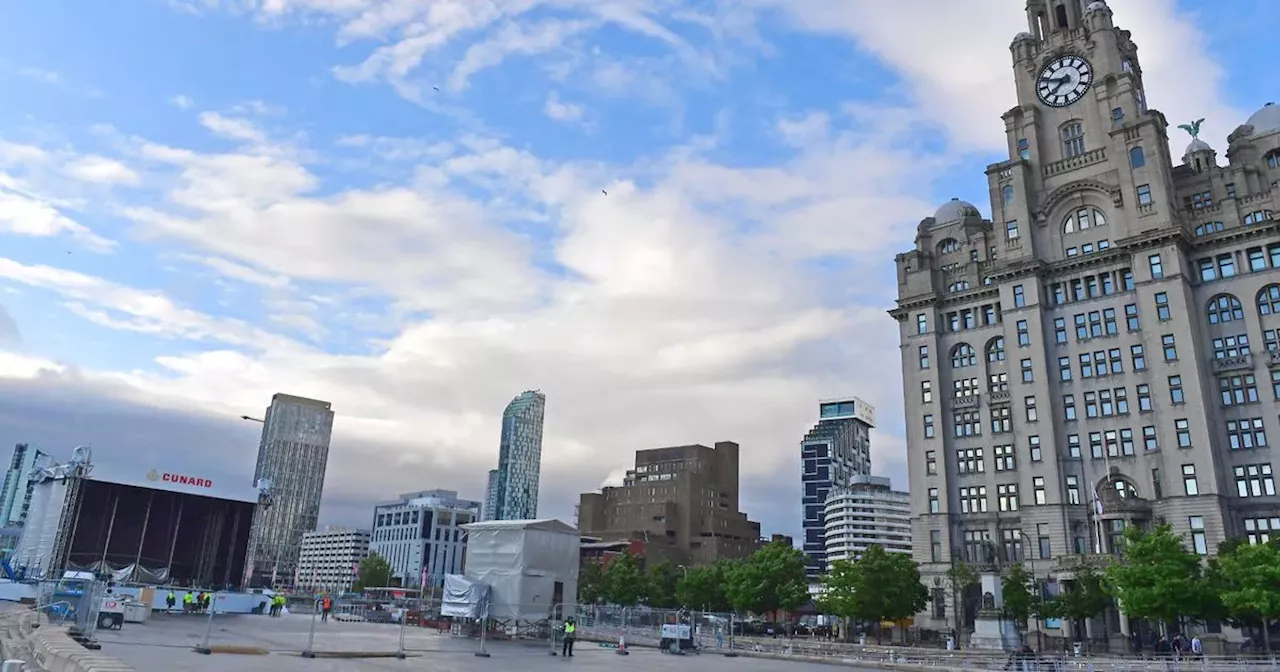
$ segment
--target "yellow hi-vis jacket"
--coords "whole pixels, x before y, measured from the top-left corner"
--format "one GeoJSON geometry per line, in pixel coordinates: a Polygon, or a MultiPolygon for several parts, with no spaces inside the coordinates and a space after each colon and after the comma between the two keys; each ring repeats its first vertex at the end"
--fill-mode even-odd
{"type": "Polygon", "coordinates": [[[564,626],[564,631],[565,635],[571,636],[575,634],[576,628],[575,624],[571,623],[566,623],[564,626]]]}
{"type": "Polygon", "coordinates": [[[183,602],[186,604],[191,604],[194,600],[194,596],[189,592],[184,595],[183,602]]]}

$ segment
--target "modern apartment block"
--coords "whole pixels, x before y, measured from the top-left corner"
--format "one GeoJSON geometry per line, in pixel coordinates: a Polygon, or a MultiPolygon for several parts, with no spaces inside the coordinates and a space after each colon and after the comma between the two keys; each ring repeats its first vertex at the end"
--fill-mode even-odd
{"type": "Polygon", "coordinates": [[[457,492],[449,490],[430,490],[402,495],[395,501],[378,504],[375,509],[370,549],[388,560],[394,577],[399,578],[404,586],[442,587],[446,574],[462,573],[467,539],[462,526],[479,520],[482,502],[460,499],[457,492]]]}
{"type": "Polygon", "coordinates": [[[16,444],[10,466],[5,475],[0,495],[0,553],[11,553],[16,547],[20,531],[25,523],[32,495],[32,485],[30,475],[37,461],[48,454],[28,444],[16,444]]]}
{"type": "Polygon", "coordinates": [[[520,394],[508,404],[503,415],[498,469],[490,473],[485,499],[487,518],[495,520],[511,520],[536,519],[537,512],[543,426],[545,411],[545,396],[537,391],[527,391],[520,394]]]}
{"type": "Polygon", "coordinates": [[[627,470],[622,487],[605,487],[598,493],[582,493],[578,509],[578,523],[581,534],[607,541],[638,539],[644,542],[646,551],[674,564],[707,564],[722,558],[740,558],[748,556],[759,546],[760,525],[739,511],[739,444],[732,442],[717,442],[714,447],[691,445],[636,451],[635,469],[627,470]]]}
{"type": "Polygon", "coordinates": [[[801,440],[801,466],[804,543],[803,549],[809,559],[808,570],[810,577],[816,577],[826,571],[826,563],[824,506],[830,492],[850,486],[857,475],[870,475],[870,430],[875,424],[874,407],[855,397],[819,401],[819,421],[801,440]]]}
{"type": "MultiPolygon", "coordinates": [[[[1009,158],[986,169],[992,214],[988,220],[971,204],[952,199],[919,225],[915,249],[897,256],[899,296],[893,315],[900,324],[915,555],[928,581],[937,581],[956,562],[1026,561],[1036,576],[1067,577],[1072,564],[1119,551],[1125,528],[1167,522],[1197,553],[1212,554],[1227,537],[1256,543],[1270,535],[1280,516],[1267,435],[1278,436],[1276,401],[1280,396],[1280,224],[1273,217],[1280,191],[1280,107],[1268,103],[1228,136],[1224,166],[1195,123],[1184,124],[1192,137],[1179,163],[1170,155],[1168,119],[1149,106],[1136,46],[1104,2],[1028,0],[1029,31],[1015,36],[1011,48],[1017,99],[1004,117],[1009,158]]],[[[952,611],[938,589],[933,607],[916,622],[925,627],[946,627],[952,611]]],[[[1118,612],[1097,626],[1126,635],[1135,624],[1118,612]]]]}
{"type": "Polygon", "coordinates": [[[269,480],[271,497],[270,506],[257,506],[250,538],[249,560],[246,564],[246,582],[250,587],[275,586],[294,580],[303,533],[316,530],[325,475],[334,416],[330,403],[284,394],[275,394],[265,414],[255,473],[255,483],[269,480]]]}
{"type": "Polygon", "coordinates": [[[878,545],[888,552],[911,554],[913,550],[911,540],[911,507],[909,493],[892,490],[890,478],[866,475],[855,475],[847,487],[832,491],[824,505],[825,556],[828,565],[840,560],[856,560],[871,546],[878,545]]]}
{"type": "Polygon", "coordinates": [[[358,566],[369,555],[371,531],[339,527],[329,527],[323,530],[303,533],[296,579],[297,586],[309,590],[340,594],[351,590],[358,571],[358,566]]]}

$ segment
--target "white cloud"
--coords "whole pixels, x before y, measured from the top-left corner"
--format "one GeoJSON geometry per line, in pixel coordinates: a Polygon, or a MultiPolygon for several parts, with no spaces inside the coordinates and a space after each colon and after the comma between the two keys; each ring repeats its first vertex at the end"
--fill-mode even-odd
{"type": "Polygon", "coordinates": [[[290,285],[288,278],[280,275],[266,273],[242,264],[215,257],[202,257],[194,255],[182,255],[182,258],[205,266],[228,278],[251,284],[273,289],[284,289],[290,285]]]}
{"type": "Polygon", "coordinates": [[[50,237],[66,234],[81,245],[95,252],[108,252],[116,248],[116,243],[97,234],[61,213],[55,205],[26,190],[24,186],[11,176],[0,171],[0,230],[13,234],[34,237],[50,237]]]}
{"type": "Polygon", "coordinates": [[[238,118],[224,116],[215,112],[205,112],[200,114],[199,121],[206,128],[217,135],[234,140],[256,143],[263,143],[266,139],[266,134],[251,122],[238,118]]]}
{"type": "Polygon", "coordinates": [[[566,122],[581,122],[583,115],[583,109],[580,105],[563,101],[559,97],[557,93],[553,92],[549,94],[544,106],[544,113],[550,118],[557,121],[566,122]]]}
{"type": "Polygon", "coordinates": [[[78,158],[67,166],[68,173],[74,178],[88,182],[107,184],[137,184],[139,180],[138,174],[130,168],[119,161],[95,155],[87,155],[78,158]]]}
{"type": "Polygon", "coordinates": [[[186,95],[179,94],[171,97],[168,101],[176,107],[183,110],[189,109],[194,106],[195,102],[192,98],[186,95]]]}

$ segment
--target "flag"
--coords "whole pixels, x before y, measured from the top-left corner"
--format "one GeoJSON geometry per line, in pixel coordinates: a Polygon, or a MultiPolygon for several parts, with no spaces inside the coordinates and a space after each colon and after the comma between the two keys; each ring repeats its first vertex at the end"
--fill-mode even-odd
{"type": "Polygon", "coordinates": [[[424,564],[421,571],[420,584],[421,589],[425,590],[426,586],[427,578],[427,566],[424,564]]]}
{"type": "Polygon", "coordinates": [[[1093,490],[1094,506],[1096,515],[1100,516],[1103,515],[1103,506],[1100,497],[1095,485],[1093,490]]]}

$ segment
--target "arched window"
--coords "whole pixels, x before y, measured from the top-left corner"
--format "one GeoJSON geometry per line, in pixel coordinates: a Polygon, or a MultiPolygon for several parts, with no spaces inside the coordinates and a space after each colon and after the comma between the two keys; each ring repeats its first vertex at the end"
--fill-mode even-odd
{"type": "Polygon", "coordinates": [[[1110,488],[1114,490],[1121,499],[1138,499],[1138,492],[1135,485],[1126,478],[1119,476],[1109,476],[1103,479],[1103,489],[1110,488]]]}
{"type": "Polygon", "coordinates": [[[1259,293],[1257,299],[1259,312],[1261,315],[1280,314],[1280,284],[1272,284],[1263,288],[1259,293]]]}
{"type": "Polygon", "coordinates": [[[1065,124],[1061,127],[1061,135],[1064,146],[1064,158],[1069,158],[1079,156],[1085,154],[1085,136],[1082,123],[1078,121],[1072,121],[1065,124]]]}
{"type": "Polygon", "coordinates": [[[986,347],[987,359],[990,362],[996,362],[1005,360],[1005,354],[1004,341],[1003,337],[997,337],[989,341],[986,347]]]}
{"type": "Polygon", "coordinates": [[[1131,165],[1131,168],[1136,169],[1141,168],[1145,166],[1145,156],[1143,148],[1140,146],[1136,146],[1131,148],[1129,153],[1131,165]]]}
{"type": "Polygon", "coordinates": [[[1209,322],[1213,324],[1224,323],[1243,319],[1243,312],[1242,303],[1232,294],[1221,294],[1210,300],[1207,310],[1209,322]]]}
{"type": "Polygon", "coordinates": [[[953,368],[961,368],[976,365],[976,353],[973,347],[966,343],[962,343],[957,345],[952,349],[951,358],[953,368]]]}
{"type": "Polygon", "coordinates": [[[1064,219],[1062,229],[1064,234],[1069,234],[1107,225],[1107,220],[1101,211],[1095,208],[1080,208],[1075,212],[1067,215],[1064,219]]]}
{"type": "Polygon", "coordinates": [[[959,250],[959,243],[954,239],[948,238],[939,243],[938,252],[943,255],[953,253],[959,250]]]}
{"type": "Polygon", "coordinates": [[[1273,169],[1280,168],[1280,152],[1272,151],[1265,156],[1267,167],[1273,169]]]}
{"type": "Polygon", "coordinates": [[[956,292],[963,291],[969,289],[969,283],[966,281],[959,281],[949,285],[948,292],[956,292]]]}
{"type": "Polygon", "coordinates": [[[1069,27],[1068,16],[1066,7],[1062,4],[1058,4],[1055,8],[1055,16],[1058,28],[1065,29],[1069,27]]]}
{"type": "Polygon", "coordinates": [[[1010,185],[1006,185],[1001,189],[1002,200],[1005,205],[1009,205],[1013,203],[1015,195],[1014,188],[1010,185]]]}
{"type": "Polygon", "coordinates": [[[1198,236],[1211,235],[1209,234],[1220,232],[1224,230],[1224,226],[1223,222],[1207,222],[1203,224],[1196,226],[1194,231],[1194,235],[1198,236]]]}

